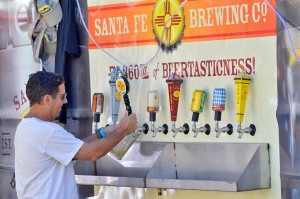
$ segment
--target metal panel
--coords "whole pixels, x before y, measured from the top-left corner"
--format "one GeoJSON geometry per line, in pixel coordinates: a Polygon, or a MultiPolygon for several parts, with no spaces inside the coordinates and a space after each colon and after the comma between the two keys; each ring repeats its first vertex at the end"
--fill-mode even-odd
{"type": "Polygon", "coordinates": [[[132,186],[136,187],[159,188],[210,190],[225,191],[236,191],[271,188],[269,157],[269,149],[268,144],[234,143],[169,143],[147,142],[135,142],[121,161],[116,160],[107,155],[97,161],[97,176],[76,175],[77,184],[90,185],[92,184],[97,185],[132,186]]]}
{"type": "Polygon", "coordinates": [[[149,187],[170,188],[187,189],[214,190],[223,191],[237,191],[258,189],[265,188],[270,188],[270,172],[269,163],[268,144],[247,144],[219,143],[174,143],[167,146],[158,160],[150,171],[146,178],[146,186],[149,187]]]}
{"type": "Polygon", "coordinates": [[[1,91],[0,100],[0,138],[1,142],[0,155],[0,168],[14,168],[14,137],[16,128],[19,121],[19,118],[23,111],[29,106],[29,102],[26,96],[25,89],[25,84],[27,81],[29,74],[35,72],[37,67],[31,58],[32,54],[31,46],[20,46],[22,47],[12,48],[5,50],[0,50],[0,93],[1,91]],[[14,60],[13,62],[10,60],[14,60]]]}
{"type": "Polygon", "coordinates": [[[113,186],[132,187],[138,187],[142,188],[146,187],[144,178],[127,177],[123,177],[103,176],[94,176],[80,175],[76,175],[76,180],[77,184],[82,185],[108,185],[113,186]]]}
{"type": "Polygon", "coordinates": [[[9,33],[8,19],[8,3],[5,1],[0,1],[0,36],[0,50],[5,49],[7,48],[9,40],[9,33]]]}
{"type": "Polygon", "coordinates": [[[12,199],[17,198],[17,195],[15,189],[15,179],[14,170],[10,169],[1,169],[0,167],[0,184],[1,184],[0,188],[1,198],[6,199],[12,199]]]}
{"type": "Polygon", "coordinates": [[[8,15],[9,33],[9,37],[12,43],[13,47],[22,46],[31,44],[31,42],[28,36],[27,30],[29,26],[32,22],[35,15],[35,10],[34,5],[32,0],[28,1],[21,1],[15,0],[13,1],[7,1],[8,11],[8,15]]]}
{"type": "Polygon", "coordinates": [[[126,154],[121,160],[117,160],[110,156],[109,154],[101,158],[96,161],[96,176],[78,175],[77,174],[76,179],[78,184],[88,185],[92,184],[97,185],[105,185],[137,187],[145,187],[145,178],[148,173],[165,147],[166,143],[144,142],[135,142],[126,154]]]}
{"type": "Polygon", "coordinates": [[[120,160],[115,159],[109,155],[97,160],[96,165],[97,171],[97,175],[102,176],[126,177],[134,177],[145,178],[149,171],[152,167],[164,149],[166,143],[152,142],[135,142],[131,147],[124,157],[120,160]]]}
{"type": "Polygon", "coordinates": [[[15,189],[14,160],[14,137],[19,118],[23,112],[29,105],[25,92],[25,84],[27,81],[29,74],[34,72],[38,69],[37,65],[32,58],[32,49],[29,37],[28,39],[27,29],[32,20],[33,15],[32,11],[33,7],[32,1],[20,1],[2,0],[0,3],[0,94],[0,138],[1,142],[0,155],[0,188],[1,198],[8,198],[12,199],[17,197],[15,189]]]}

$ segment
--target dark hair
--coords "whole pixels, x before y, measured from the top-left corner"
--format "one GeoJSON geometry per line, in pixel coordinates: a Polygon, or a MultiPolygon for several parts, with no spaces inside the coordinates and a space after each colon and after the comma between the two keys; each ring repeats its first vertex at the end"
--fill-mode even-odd
{"type": "Polygon", "coordinates": [[[46,95],[47,94],[52,95],[54,98],[58,92],[58,87],[62,84],[64,83],[64,79],[62,75],[56,73],[41,71],[37,72],[29,75],[29,78],[26,85],[26,94],[30,102],[30,106],[41,103],[42,96],[46,95]]]}

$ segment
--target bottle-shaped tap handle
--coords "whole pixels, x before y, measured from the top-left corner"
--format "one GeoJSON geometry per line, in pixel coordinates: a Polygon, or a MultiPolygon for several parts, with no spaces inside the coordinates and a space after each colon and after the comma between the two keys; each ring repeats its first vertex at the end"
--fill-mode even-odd
{"type": "Polygon", "coordinates": [[[94,115],[94,122],[100,122],[100,114],[104,113],[103,112],[104,97],[103,93],[95,93],[93,94],[92,107],[92,112],[94,115]]]}
{"type": "Polygon", "coordinates": [[[147,94],[147,110],[149,113],[149,120],[154,122],[156,121],[156,112],[160,111],[159,110],[159,95],[158,90],[149,90],[147,94]]]}
{"type": "Polygon", "coordinates": [[[148,90],[147,97],[147,112],[149,112],[149,120],[151,123],[151,130],[153,134],[152,137],[155,137],[157,132],[162,132],[165,134],[169,133],[168,132],[168,126],[165,124],[157,128],[155,128],[156,114],[159,110],[159,94],[158,90],[148,90]]]}
{"type": "Polygon", "coordinates": [[[100,116],[103,112],[104,97],[103,93],[95,93],[93,94],[92,105],[92,109],[94,125],[94,130],[97,131],[98,129],[98,124],[100,121],[100,116]]]}

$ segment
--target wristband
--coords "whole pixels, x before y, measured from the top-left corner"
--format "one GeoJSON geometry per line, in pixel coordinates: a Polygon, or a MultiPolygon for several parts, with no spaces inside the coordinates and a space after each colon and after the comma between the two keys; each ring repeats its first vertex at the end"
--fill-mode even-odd
{"type": "Polygon", "coordinates": [[[102,128],[104,127],[100,128],[99,133],[100,134],[102,138],[106,138],[106,136],[104,132],[104,128],[102,128]]]}
{"type": "Polygon", "coordinates": [[[102,137],[100,133],[100,129],[96,129],[98,130],[95,130],[95,133],[98,139],[101,139],[102,137]]]}
{"type": "Polygon", "coordinates": [[[105,138],[106,136],[104,132],[104,128],[103,127],[99,129],[96,131],[96,134],[97,138],[102,139],[100,138],[105,138]]]}

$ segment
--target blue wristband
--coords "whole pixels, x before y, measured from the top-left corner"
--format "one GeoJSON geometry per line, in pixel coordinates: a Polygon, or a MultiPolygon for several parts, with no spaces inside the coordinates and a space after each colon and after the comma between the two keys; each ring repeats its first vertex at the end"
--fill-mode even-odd
{"type": "Polygon", "coordinates": [[[95,133],[96,135],[99,139],[107,137],[106,136],[104,132],[104,127],[101,128],[96,130],[95,133]]]}
{"type": "Polygon", "coordinates": [[[106,138],[106,136],[104,132],[104,128],[102,128],[104,127],[100,128],[99,132],[102,137],[102,138],[106,138]]]}

